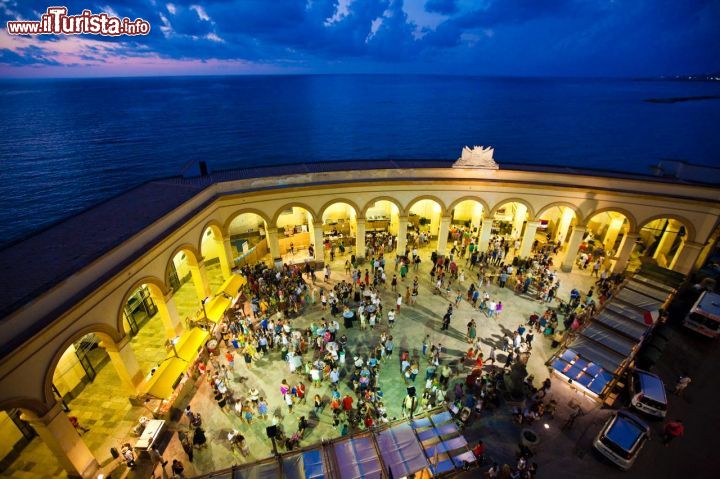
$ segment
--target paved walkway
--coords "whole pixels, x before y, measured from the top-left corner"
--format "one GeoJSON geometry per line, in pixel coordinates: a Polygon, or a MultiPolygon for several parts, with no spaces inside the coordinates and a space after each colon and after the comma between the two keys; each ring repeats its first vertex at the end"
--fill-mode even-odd
{"type": "MultiPolygon", "coordinates": [[[[492,299],[503,301],[504,309],[500,319],[488,319],[463,300],[455,310],[449,332],[440,332],[441,319],[450,301],[433,293],[428,272],[430,268],[429,249],[420,253],[423,261],[417,274],[420,280],[420,294],[416,306],[403,305],[392,333],[398,352],[406,348],[412,355],[419,356],[422,339],[429,333],[433,343],[442,342],[447,360],[463,356],[469,347],[465,339],[466,324],[471,318],[476,320],[479,337],[483,339],[483,352],[487,355],[492,345],[498,346],[504,334],[514,330],[532,314],[544,311],[544,304],[491,285],[486,288],[492,299]]],[[[188,476],[218,470],[232,465],[264,458],[271,454],[271,447],[264,428],[271,422],[257,419],[248,425],[233,413],[220,410],[213,398],[208,383],[201,381],[191,403],[192,409],[202,414],[209,441],[207,448],[196,450],[193,463],[189,462],[174,433],[163,445],[165,459],[182,459],[188,476]],[[247,438],[251,453],[247,458],[230,449],[226,434],[236,428],[247,438]]],[[[328,407],[317,420],[310,418],[312,397],[317,393],[329,398],[329,389],[326,384],[317,389],[308,386],[308,404],[297,406],[293,414],[288,414],[279,392],[280,381],[284,378],[291,382],[302,380],[300,376],[292,377],[278,353],[272,353],[267,357],[255,362],[250,370],[238,361],[235,372],[238,378],[232,387],[242,398],[251,386],[257,387],[269,403],[271,414],[277,415],[287,431],[296,431],[299,416],[303,415],[310,420],[311,425],[302,446],[340,435],[333,427],[328,407]]],[[[101,397],[100,401],[72,402],[73,413],[92,430],[85,435],[89,445],[108,470],[118,464],[109,456],[109,447],[130,439],[127,432],[143,412],[142,408],[131,408],[123,396],[118,397],[117,386],[104,390],[97,380],[80,397],[101,397]],[[100,429],[97,422],[106,417],[107,421],[100,429]],[[96,434],[104,440],[94,440],[96,434]]],[[[60,471],[47,448],[36,438],[7,473],[19,478],[58,476],[60,471]]],[[[396,352],[392,360],[387,360],[380,373],[380,382],[389,417],[400,417],[401,401],[407,391],[401,376],[396,352]]],[[[479,433],[488,444],[489,455],[500,458],[512,456],[511,445],[519,435],[499,417],[485,421],[479,433]]],[[[380,329],[361,331],[357,328],[347,330],[341,329],[349,338],[349,356],[367,353],[378,341],[380,329]]],[[[548,376],[544,363],[552,353],[548,339],[536,338],[528,366],[529,373],[534,374],[537,384],[548,376]]],[[[560,273],[559,297],[567,298],[573,286],[586,292],[594,281],[587,272],[560,273]]],[[[119,465],[112,477],[148,477],[150,471],[147,459],[128,474],[124,465],[119,465]]],[[[303,328],[324,316],[317,304],[308,308],[305,315],[292,323],[294,327],[303,328]]],[[[332,265],[331,283],[346,279],[343,267],[346,257],[337,256],[332,265]]],[[[189,305],[195,292],[188,282],[176,295],[177,308],[185,307],[184,292],[189,305]]],[[[382,298],[386,311],[395,301],[388,282],[382,298]]],[[[168,425],[171,431],[188,430],[184,417],[179,423],[168,425]]],[[[421,370],[417,380],[418,391],[422,391],[425,363],[421,361],[421,370]]],[[[392,278],[394,259],[392,254],[387,257],[388,278],[392,278]]],[[[405,284],[397,287],[402,293],[411,284],[415,272],[411,271],[405,284]]],[[[474,274],[466,270],[466,280],[462,288],[463,296],[474,274]]],[[[109,378],[116,381],[114,370],[109,365],[100,372],[110,371],[109,378]]],[[[498,363],[502,364],[505,358],[498,348],[498,363]]],[[[347,385],[342,381],[341,392],[349,391],[347,385]]],[[[157,339],[163,341],[160,328],[157,339]]],[[[459,370],[460,377],[468,371],[459,370]]]]}

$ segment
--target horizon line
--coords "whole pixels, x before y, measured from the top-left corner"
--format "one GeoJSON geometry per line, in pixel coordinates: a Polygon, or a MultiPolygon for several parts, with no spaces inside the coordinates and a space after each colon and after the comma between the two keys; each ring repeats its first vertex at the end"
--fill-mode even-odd
{"type": "Polygon", "coordinates": [[[520,79],[613,80],[624,80],[647,81],[652,80],[675,81],[695,81],[700,82],[712,80],[705,78],[692,79],[688,77],[709,77],[718,75],[710,73],[689,74],[627,75],[607,76],[589,75],[533,75],[511,74],[484,74],[432,73],[407,72],[401,73],[391,72],[266,72],[256,73],[252,72],[220,73],[153,74],[111,75],[79,75],[57,76],[31,76],[27,75],[11,76],[0,76],[0,81],[25,80],[66,80],[119,79],[185,78],[261,77],[304,76],[386,76],[409,77],[415,76],[436,77],[473,78],[520,79]]]}

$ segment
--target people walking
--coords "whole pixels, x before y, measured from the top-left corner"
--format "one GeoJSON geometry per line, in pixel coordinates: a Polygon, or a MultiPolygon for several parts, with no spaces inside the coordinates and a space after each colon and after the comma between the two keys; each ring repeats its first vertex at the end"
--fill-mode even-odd
{"type": "Polygon", "coordinates": [[[681,375],[676,384],[673,393],[681,397],[684,391],[689,385],[692,381],[688,375],[684,374],[681,375]]]}

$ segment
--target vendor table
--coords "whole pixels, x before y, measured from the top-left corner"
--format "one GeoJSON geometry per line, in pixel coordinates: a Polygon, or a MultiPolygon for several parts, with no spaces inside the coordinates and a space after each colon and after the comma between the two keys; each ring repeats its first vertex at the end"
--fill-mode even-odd
{"type": "Polygon", "coordinates": [[[156,419],[148,421],[142,434],[135,444],[135,449],[138,449],[148,451],[154,444],[160,435],[165,424],[165,420],[154,420],[156,419]]]}

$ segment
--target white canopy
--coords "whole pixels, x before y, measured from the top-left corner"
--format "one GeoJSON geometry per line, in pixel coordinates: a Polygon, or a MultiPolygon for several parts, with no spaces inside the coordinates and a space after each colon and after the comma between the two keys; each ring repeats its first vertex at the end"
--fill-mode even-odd
{"type": "Polygon", "coordinates": [[[428,463],[421,446],[413,430],[408,423],[403,423],[382,431],[377,436],[377,441],[384,465],[388,469],[392,471],[394,477],[404,477],[427,468],[428,463]]]}

